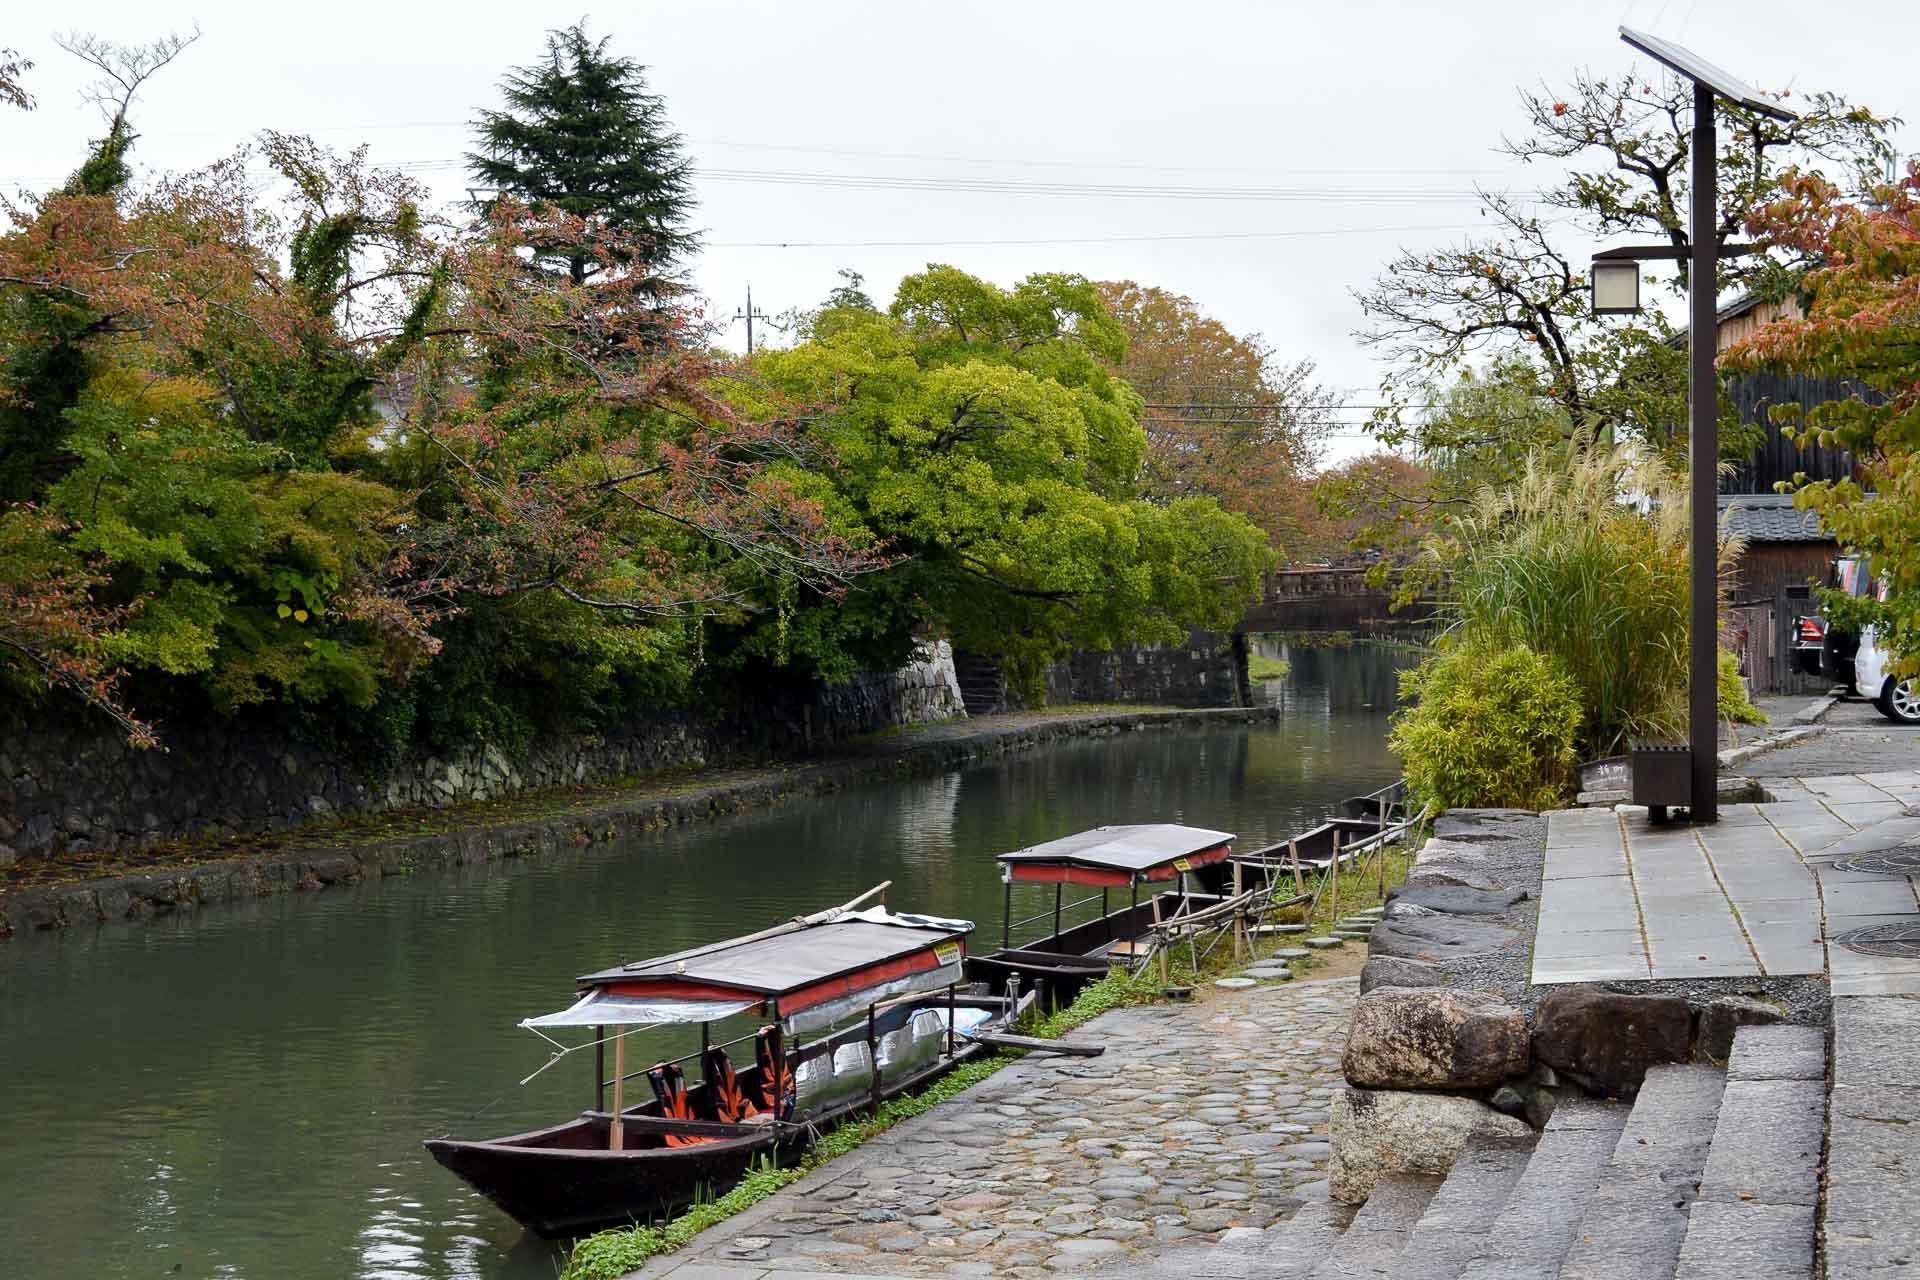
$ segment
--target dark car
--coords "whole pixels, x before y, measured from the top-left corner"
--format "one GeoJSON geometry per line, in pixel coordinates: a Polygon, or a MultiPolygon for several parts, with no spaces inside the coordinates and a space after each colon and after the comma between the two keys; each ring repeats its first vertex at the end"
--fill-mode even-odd
{"type": "MultiPolygon", "coordinates": [[[[1829,625],[1826,619],[1817,614],[1797,616],[1794,623],[1794,657],[1797,668],[1806,674],[1823,676],[1837,684],[1844,684],[1850,692],[1855,692],[1855,660],[1860,641],[1857,634],[1829,625]]],[[[1831,563],[1828,586],[1854,597],[1865,597],[1872,589],[1872,577],[1867,556],[1841,556],[1831,563]]]]}

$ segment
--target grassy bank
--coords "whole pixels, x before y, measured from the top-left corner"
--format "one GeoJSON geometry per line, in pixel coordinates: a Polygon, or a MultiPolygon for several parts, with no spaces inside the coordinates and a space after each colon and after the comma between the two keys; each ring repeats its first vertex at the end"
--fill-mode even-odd
{"type": "Polygon", "coordinates": [[[1291,665],[1287,660],[1256,653],[1248,656],[1249,679],[1257,682],[1269,680],[1284,679],[1290,675],[1291,665]]]}

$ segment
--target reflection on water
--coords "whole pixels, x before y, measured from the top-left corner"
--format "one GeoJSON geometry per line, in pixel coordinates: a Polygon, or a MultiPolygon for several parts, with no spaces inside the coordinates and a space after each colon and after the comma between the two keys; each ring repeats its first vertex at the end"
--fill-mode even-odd
{"type": "MultiPolygon", "coordinates": [[[[513,1022],[568,1003],[574,974],[763,926],[891,879],[890,903],[980,921],[982,944],[996,944],[1001,900],[992,854],[1103,822],[1182,821],[1236,831],[1246,843],[1274,841],[1314,820],[1342,797],[1387,783],[1396,772],[1380,741],[1397,657],[1380,650],[1296,651],[1282,724],[1132,733],[1071,743],[939,776],[879,785],[570,854],[274,899],[142,927],[124,926],[0,944],[0,1069],[11,1116],[0,1132],[0,1234],[9,1276],[504,1277],[551,1280],[558,1255],[434,1165],[417,1144],[426,1135],[490,1136],[563,1119],[591,1102],[591,1067],[571,1059],[517,1089],[547,1051],[513,1022]]],[[[661,1032],[638,1053],[680,1053],[692,1046],[661,1032]]]]}

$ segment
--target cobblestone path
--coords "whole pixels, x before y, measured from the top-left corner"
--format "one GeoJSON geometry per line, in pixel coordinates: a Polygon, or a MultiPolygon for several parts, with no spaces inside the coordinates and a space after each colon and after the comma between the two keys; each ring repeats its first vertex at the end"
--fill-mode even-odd
{"type": "Polygon", "coordinates": [[[1329,1096],[1340,1085],[1339,1058],[1358,980],[1350,978],[1221,992],[1210,989],[1203,1004],[1114,1011],[1071,1037],[1107,1046],[1095,1059],[1028,1058],[948,1103],[901,1125],[702,1237],[684,1252],[652,1261],[641,1274],[708,1280],[816,1271],[852,1276],[1048,1276],[1064,1270],[1121,1270],[1165,1246],[1202,1243],[1235,1226],[1263,1227],[1289,1216],[1324,1177],[1329,1096]]]}

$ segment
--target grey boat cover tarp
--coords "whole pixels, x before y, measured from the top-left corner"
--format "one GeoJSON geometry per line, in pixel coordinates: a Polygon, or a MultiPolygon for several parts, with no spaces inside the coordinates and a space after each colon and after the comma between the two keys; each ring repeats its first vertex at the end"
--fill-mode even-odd
{"type": "Polygon", "coordinates": [[[583,976],[579,983],[612,996],[656,1006],[683,1001],[714,1007],[771,1000],[783,1015],[809,1005],[866,991],[899,992],[930,988],[956,981],[972,921],[893,912],[876,906],[801,927],[725,941],[653,959],[634,962],[583,976]]]}
{"type": "Polygon", "coordinates": [[[1175,870],[1174,863],[1219,850],[1222,857],[1226,847],[1236,838],[1232,833],[1175,824],[1140,824],[1096,828],[1000,855],[999,860],[1013,879],[1040,878],[1031,874],[1041,868],[1071,868],[1132,878],[1161,878],[1175,870]]]}

